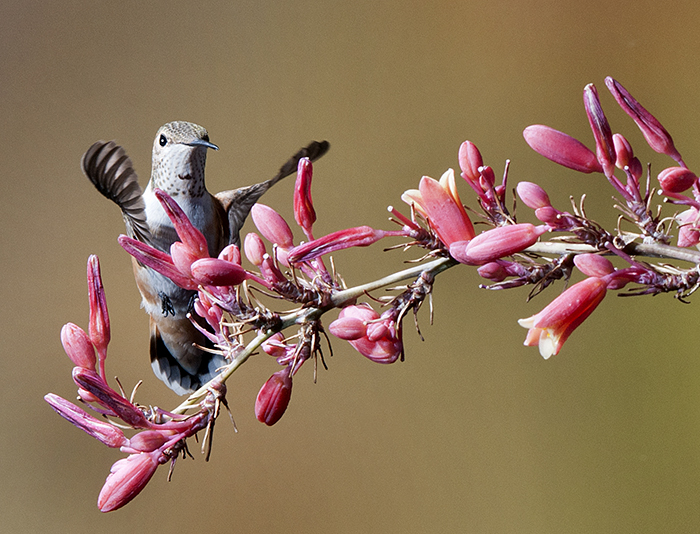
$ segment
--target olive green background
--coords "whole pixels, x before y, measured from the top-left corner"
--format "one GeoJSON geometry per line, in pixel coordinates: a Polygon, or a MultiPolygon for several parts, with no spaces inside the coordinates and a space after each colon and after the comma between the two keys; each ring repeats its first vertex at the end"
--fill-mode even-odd
{"type": "MultiPolygon", "coordinates": [[[[498,176],[511,157],[511,183],[529,179],[544,184],[559,207],[586,192],[589,216],[614,222],[610,189],[600,176],[580,175],[555,166],[530,151],[520,135],[526,125],[543,122],[592,143],[580,97],[585,83],[596,82],[613,128],[628,135],[639,157],[659,170],[670,161],[651,152],[604,88],[604,76],[615,76],[666,124],[690,168],[698,170],[700,131],[697,2],[446,2],[5,2],[0,8],[0,241],[2,249],[0,532],[402,532],[517,532],[521,533],[696,532],[700,529],[700,370],[697,304],[683,306],[668,295],[627,300],[611,295],[550,362],[522,344],[526,332],[515,321],[537,312],[562,289],[560,285],[527,304],[526,291],[486,292],[472,268],[451,269],[436,280],[434,326],[425,308],[420,315],[424,343],[406,322],[407,361],[389,366],[374,365],[337,339],[326,371],[313,383],[311,365],[296,376],[291,406],[279,424],[269,429],[255,420],[252,407],[259,387],[278,366],[267,356],[254,357],[229,382],[229,400],[239,432],[223,416],[217,426],[211,462],[205,463],[193,441],[194,460],[179,461],[170,484],[163,467],[136,500],[117,513],[99,514],[95,500],[112,463],[121,457],[60,419],[41,399],[49,391],[71,399],[76,392],[59,338],[60,325],[70,321],[87,326],[86,258],[92,253],[100,255],[112,322],[108,369],[129,389],[142,378],[138,401],[172,409],[180,400],[152,376],[147,355],[147,316],[140,310],[129,259],[115,241],[123,227],[118,210],[94,190],[78,169],[81,154],[96,139],[116,139],[130,154],[145,186],[149,171],[152,139],[159,125],[175,119],[202,123],[222,150],[209,154],[207,184],[213,192],[268,178],[292,152],[312,139],[329,139],[332,151],[315,166],[313,194],[318,215],[317,235],[362,223],[390,229],[385,209],[425,174],[436,177],[457,163],[457,148],[467,138],[476,143],[498,176]]],[[[336,254],[336,264],[350,285],[402,268],[402,254],[373,248],[336,254]]],[[[278,186],[263,199],[291,219],[291,180],[278,186]]],[[[460,183],[463,201],[476,205],[465,183],[460,183]]],[[[533,220],[524,208],[520,219],[533,220]]]]}

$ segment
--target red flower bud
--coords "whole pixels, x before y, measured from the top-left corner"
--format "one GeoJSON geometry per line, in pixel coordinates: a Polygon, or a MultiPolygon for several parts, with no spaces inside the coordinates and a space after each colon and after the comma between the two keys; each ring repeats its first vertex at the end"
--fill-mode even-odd
{"type": "Polygon", "coordinates": [[[291,398],[292,382],[289,369],[285,368],[273,374],[263,386],[258,394],[255,405],[255,413],[258,420],[269,426],[274,425],[282,416],[286,410],[291,398]]]}
{"type": "Polygon", "coordinates": [[[233,286],[240,285],[247,277],[247,272],[240,265],[215,258],[203,258],[194,262],[191,267],[192,276],[202,285],[223,286],[233,286]]]}
{"type": "Polygon", "coordinates": [[[684,167],[670,167],[663,170],[658,176],[658,180],[664,192],[676,193],[680,193],[687,190],[694,184],[697,179],[696,175],[684,167]]]}
{"type": "Polygon", "coordinates": [[[135,498],[146,485],[155,472],[159,464],[156,455],[149,453],[137,453],[117,461],[112,467],[105,483],[98,497],[98,508],[103,512],[113,511],[125,505],[135,498]]]}
{"type": "Polygon", "coordinates": [[[469,141],[465,141],[460,147],[458,157],[459,163],[463,178],[468,181],[477,184],[480,176],[479,168],[483,166],[483,159],[476,145],[469,141]]]}

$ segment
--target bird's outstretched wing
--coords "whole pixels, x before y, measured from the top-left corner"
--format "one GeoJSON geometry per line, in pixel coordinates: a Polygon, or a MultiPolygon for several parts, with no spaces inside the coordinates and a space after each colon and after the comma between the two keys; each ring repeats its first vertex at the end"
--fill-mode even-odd
{"type": "Polygon", "coordinates": [[[324,155],[330,149],[330,144],[326,141],[315,141],[300,150],[287,161],[279,170],[276,176],[264,182],[234,190],[224,191],[214,196],[221,202],[228,215],[229,227],[229,243],[240,246],[240,238],[239,233],[252,207],[267,190],[279,181],[297,171],[298,163],[302,158],[307,157],[313,161],[324,155]]]}
{"type": "Polygon", "coordinates": [[[84,173],[102,195],[116,203],[121,209],[128,235],[145,243],[150,243],[151,237],[145,214],[145,205],[142,195],[142,190],[130,159],[126,154],[123,148],[112,141],[98,141],[89,148],[81,159],[81,167],[84,173]]]}

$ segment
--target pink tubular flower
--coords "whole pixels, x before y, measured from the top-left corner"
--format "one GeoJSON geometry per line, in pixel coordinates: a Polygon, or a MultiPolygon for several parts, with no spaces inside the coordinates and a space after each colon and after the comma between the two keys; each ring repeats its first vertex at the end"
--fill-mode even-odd
{"type": "Polygon", "coordinates": [[[62,417],[74,425],[101,442],[112,448],[120,447],[126,444],[128,441],[121,430],[109,423],[97,419],[72,403],[64,399],[57,395],[49,393],[44,398],[47,403],[62,417]]]}
{"type": "Polygon", "coordinates": [[[469,265],[479,265],[520,252],[535,243],[541,235],[550,228],[545,225],[535,226],[529,223],[523,223],[499,227],[486,231],[467,242],[454,242],[450,247],[450,253],[452,257],[461,263],[469,265]]]}
{"type": "Polygon", "coordinates": [[[289,367],[275,373],[268,379],[259,392],[255,404],[255,413],[258,420],[269,426],[274,425],[283,415],[286,410],[291,398],[292,380],[289,367]]]}
{"type": "Polygon", "coordinates": [[[125,505],[138,495],[150,480],[159,465],[157,453],[136,453],[117,461],[112,467],[98,498],[98,508],[103,512],[109,512],[117,509],[125,505]]]}
{"type": "Polygon", "coordinates": [[[518,323],[529,330],[524,345],[529,346],[539,345],[540,354],[545,359],[557,354],[566,340],[577,327],[591,314],[604,298],[607,290],[607,281],[597,277],[590,277],[570,287],[537,314],[525,319],[520,319],[518,323]]]}
{"type": "Polygon", "coordinates": [[[441,241],[447,246],[456,241],[468,241],[474,237],[474,229],[472,223],[467,214],[457,192],[454,176],[454,172],[450,169],[444,173],[439,181],[429,177],[425,176],[420,180],[419,190],[408,190],[402,196],[402,200],[408,204],[414,206],[427,220],[441,241]]]}
{"type": "Polygon", "coordinates": [[[611,130],[600,103],[597,90],[593,84],[588,84],[584,89],[584,106],[594,137],[596,145],[596,155],[599,162],[603,168],[605,175],[609,176],[613,174],[616,157],[613,138],[611,130]]]}
{"type": "MultiPolygon", "coordinates": [[[[101,277],[99,260],[97,256],[91,255],[88,259],[87,274],[90,311],[89,334],[91,341],[97,349],[102,361],[106,355],[106,349],[111,337],[109,315],[107,310],[106,299],[101,277]]],[[[101,365],[104,365],[103,360],[101,365]]]]}
{"type": "Polygon", "coordinates": [[[338,231],[325,236],[300,245],[290,250],[287,258],[289,262],[293,263],[306,262],[335,251],[353,247],[363,247],[368,246],[378,241],[388,235],[403,235],[400,233],[374,229],[368,226],[362,226],[338,231]]]}
{"type": "Polygon", "coordinates": [[[534,151],[552,161],[568,168],[584,173],[603,172],[603,168],[598,161],[595,154],[578,140],[564,133],[543,125],[530,125],[522,132],[527,143],[534,151]]]}
{"type": "Polygon", "coordinates": [[[675,147],[672,139],[670,135],[657,119],[650,113],[618,82],[610,77],[606,77],[605,81],[606,85],[613,96],[622,109],[633,119],[641,131],[645,139],[651,148],[658,153],[667,155],[682,165],[681,156],[675,147]]]}

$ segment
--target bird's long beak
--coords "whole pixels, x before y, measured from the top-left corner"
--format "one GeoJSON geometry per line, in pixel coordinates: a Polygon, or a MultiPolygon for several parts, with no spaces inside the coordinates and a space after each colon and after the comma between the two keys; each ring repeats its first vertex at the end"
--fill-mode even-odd
{"type": "Polygon", "coordinates": [[[215,150],[219,150],[218,146],[208,141],[201,139],[197,139],[191,142],[185,144],[191,146],[202,146],[208,148],[214,149],[215,150]]]}

